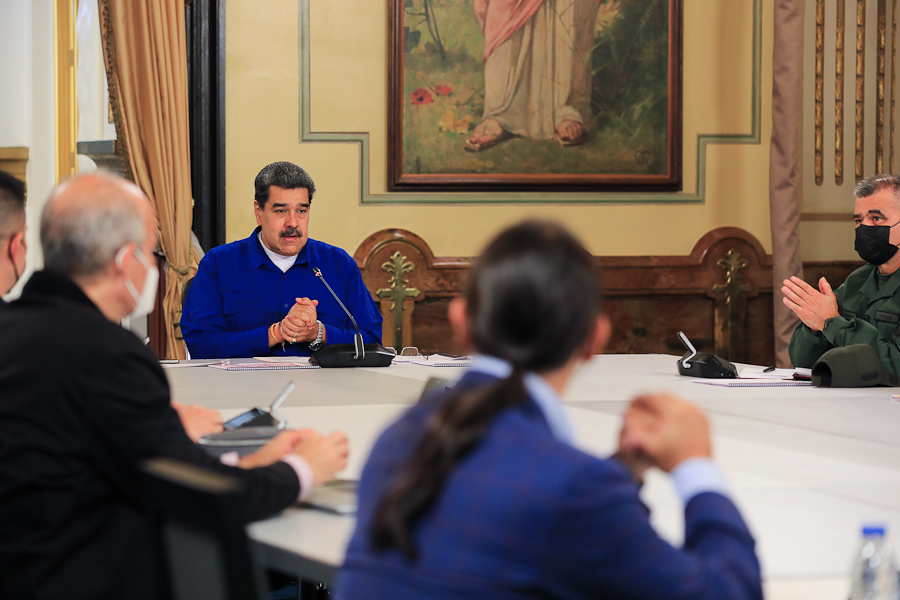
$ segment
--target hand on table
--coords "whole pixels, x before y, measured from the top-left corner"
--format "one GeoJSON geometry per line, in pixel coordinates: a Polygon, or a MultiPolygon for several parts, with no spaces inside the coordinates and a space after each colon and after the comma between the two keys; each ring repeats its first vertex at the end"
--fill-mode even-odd
{"type": "Polygon", "coordinates": [[[240,459],[238,465],[243,468],[252,468],[268,466],[280,460],[285,456],[293,452],[303,441],[308,432],[292,430],[286,430],[279,433],[258,450],[240,459]]]}
{"type": "Polygon", "coordinates": [[[179,417],[184,428],[190,439],[196,443],[202,437],[206,435],[218,433],[223,431],[222,418],[218,411],[195,405],[186,406],[173,402],[172,405],[178,413],[179,417]]]}
{"type": "Polygon", "coordinates": [[[333,432],[327,436],[323,436],[309,429],[309,433],[295,450],[295,453],[306,460],[314,474],[314,485],[317,486],[327,482],[334,478],[335,474],[346,467],[349,450],[349,444],[345,434],[339,431],[333,432]]]}
{"type": "Polygon", "coordinates": [[[318,486],[332,479],[336,473],[345,468],[349,451],[347,438],[342,432],[336,431],[324,437],[315,430],[308,429],[303,431],[288,430],[281,432],[257,451],[240,459],[239,466],[243,468],[256,468],[270,465],[284,458],[287,454],[294,453],[306,461],[313,473],[314,485],[318,486]]]}
{"type": "Polygon", "coordinates": [[[316,306],[318,305],[318,300],[311,300],[307,298],[297,298],[295,304],[290,310],[288,314],[280,323],[282,333],[286,341],[293,343],[314,341],[318,333],[317,316],[316,306]]]}
{"type": "Polygon", "coordinates": [[[800,278],[792,277],[788,280],[784,280],[784,284],[781,290],[784,295],[783,303],[795,313],[807,327],[814,331],[821,331],[826,320],[833,317],[839,316],[836,297],[830,285],[824,277],[820,278],[818,291],[800,278]]]}
{"type": "Polygon", "coordinates": [[[620,439],[619,454],[630,468],[632,464],[645,468],[650,464],[668,473],[684,460],[697,457],[711,458],[711,448],[708,423],[702,411],[692,404],[667,394],[642,395],[634,399],[625,413],[620,439]]]}

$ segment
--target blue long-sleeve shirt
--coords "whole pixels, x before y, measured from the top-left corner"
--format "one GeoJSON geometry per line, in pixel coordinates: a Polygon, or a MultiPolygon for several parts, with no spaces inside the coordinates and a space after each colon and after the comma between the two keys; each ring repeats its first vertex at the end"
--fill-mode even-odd
{"type": "Polygon", "coordinates": [[[309,355],[308,343],[268,347],[268,328],[285,317],[298,298],[305,297],[318,300],[317,317],[326,327],[328,344],[352,343],[354,332],[349,319],[322,282],[313,275],[312,268],[317,267],[357,321],[361,333],[366,343],[381,343],[382,316],[363,282],[361,274],[355,262],[344,250],[309,238],[293,264],[285,273],[278,269],[264,251],[258,238],[259,227],[248,238],[214,248],[201,261],[187,298],[181,321],[182,333],[193,358],[220,358],[277,355],[309,355]]]}

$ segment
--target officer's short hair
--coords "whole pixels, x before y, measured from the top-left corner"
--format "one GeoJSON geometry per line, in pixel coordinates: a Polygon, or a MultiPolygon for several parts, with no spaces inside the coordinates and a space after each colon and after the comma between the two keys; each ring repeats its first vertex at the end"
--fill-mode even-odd
{"type": "Polygon", "coordinates": [[[885,190],[891,190],[896,201],[900,204],[900,175],[890,174],[876,174],[868,177],[858,182],[855,188],[854,194],[856,198],[866,198],[871,196],[878,192],[885,190]]]}

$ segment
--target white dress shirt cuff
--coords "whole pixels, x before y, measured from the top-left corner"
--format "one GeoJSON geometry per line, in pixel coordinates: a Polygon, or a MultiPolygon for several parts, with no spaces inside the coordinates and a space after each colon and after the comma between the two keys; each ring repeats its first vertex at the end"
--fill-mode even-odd
{"type": "Polygon", "coordinates": [[[708,492],[718,493],[724,496],[728,497],[728,487],[724,476],[720,469],[708,458],[697,457],[683,461],[672,470],[670,475],[677,492],[685,507],[693,497],[701,493],[708,492]]]}
{"type": "MultiPolygon", "coordinates": [[[[300,484],[300,493],[298,497],[298,501],[304,500],[312,490],[314,483],[314,475],[311,468],[305,459],[299,456],[292,454],[288,454],[281,459],[293,469],[296,474],[300,484]]],[[[237,451],[223,453],[219,458],[221,463],[227,466],[239,467],[239,455],[237,451]]]]}
{"type": "Polygon", "coordinates": [[[219,458],[221,463],[226,466],[237,467],[239,464],[239,453],[236,451],[232,451],[221,454],[219,458]]]}
{"type": "Polygon", "coordinates": [[[308,497],[312,491],[314,484],[314,475],[312,469],[304,458],[294,454],[287,454],[281,459],[292,467],[296,474],[300,483],[300,493],[297,501],[301,501],[308,497]]]}

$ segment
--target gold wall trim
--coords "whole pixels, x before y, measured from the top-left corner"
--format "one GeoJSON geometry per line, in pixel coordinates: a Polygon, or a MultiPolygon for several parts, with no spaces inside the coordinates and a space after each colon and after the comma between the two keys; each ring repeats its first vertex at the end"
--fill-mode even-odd
{"type": "Polygon", "coordinates": [[[835,185],[842,185],[844,176],[844,75],[845,53],[845,0],[837,0],[836,28],[835,43],[836,50],[835,75],[835,185]]]}
{"type": "Polygon", "coordinates": [[[77,171],[77,155],[76,150],[78,126],[77,103],[77,61],[76,20],[78,0],[54,0],[54,59],[55,81],[55,122],[56,144],[56,183],[74,175],[77,171]]]}
{"type": "Polygon", "coordinates": [[[823,185],[824,175],[823,135],[824,121],[824,55],[825,11],[824,0],[816,0],[815,56],[815,111],[814,116],[815,138],[815,160],[814,165],[816,185],[823,185]]]}
{"type": "Polygon", "coordinates": [[[857,181],[864,178],[864,128],[865,116],[864,112],[865,86],[865,40],[866,18],[866,0],[857,0],[856,49],[856,69],[855,92],[856,100],[855,123],[855,176],[857,181]]]}
{"type": "Polygon", "coordinates": [[[800,222],[845,222],[850,223],[853,219],[853,215],[850,213],[801,213],[800,222]]]}
{"type": "Polygon", "coordinates": [[[890,99],[889,110],[890,117],[889,123],[889,161],[888,172],[894,173],[895,167],[895,139],[896,119],[895,104],[896,90],[897,30],[897,0],[892,0],[892,26],[891,49],[890,99]]]}
{"type": "Polygon", "coordinates": [[[886,0],[877,0],[877,35],[876,58],[876,113],[875,136],[875,158],[876,164],[875,169],[876,173],[884,173],[884,143],[885,79],[886,65],[885,61],[886,43],[886,0]]]}

